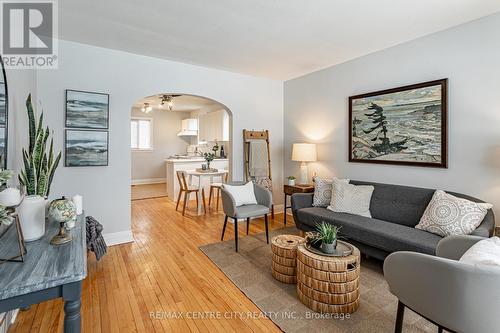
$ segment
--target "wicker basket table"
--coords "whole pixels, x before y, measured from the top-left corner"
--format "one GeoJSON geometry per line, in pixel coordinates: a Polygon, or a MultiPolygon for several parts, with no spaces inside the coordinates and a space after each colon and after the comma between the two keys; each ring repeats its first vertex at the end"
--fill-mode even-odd
{"type": "Polygon", "coordinates": [[[280,235],[272,238],[271,242],[272,256],[272,276],[279,281],[286,283],[296,283],[296,252],[297,246],[303,242],[304,238],[294,235],[280,235]]]}
{"type": "Polygon", "coordinates": [[[358,309],[360,300],[359,285],[360,261],[360,252],[355,246],[352,255],[342,257],[332,257],[319,255],[308,251],[302,244],[297,247],[297,290],[298,296],[301,302],[316,312],[327,313],[353,313],[358,309]]]}

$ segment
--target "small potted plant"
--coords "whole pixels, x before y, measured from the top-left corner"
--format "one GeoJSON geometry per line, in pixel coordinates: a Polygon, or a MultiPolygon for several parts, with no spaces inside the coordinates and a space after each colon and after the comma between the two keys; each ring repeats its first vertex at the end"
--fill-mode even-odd
{"type": "Polygon", "coordinates": [[[321,245],[320,247],[321,251],[327,254],[334,254],[337,244],[337,238],[340,228],[340,227],[327,223],[323,221],[319,224],[316,225],[316,229],[319,235],[319,239],[321,239],[321,245]]]}
{"type": "Polygon", "coordinates": [[[288,185],[291,186],[295,186],[295,183],[296,177],[292,176],[289,176],[287,177],[288,181],[288,185]]]}
{"type": "Polygon", "coordinates": [[[200,153],[200,156],[204,158],[206,160],[207,164],[207,169],[210,170],[210,165],[211,161],[213,161],[215,157],[215,154],[213,153],[200,153]]]}

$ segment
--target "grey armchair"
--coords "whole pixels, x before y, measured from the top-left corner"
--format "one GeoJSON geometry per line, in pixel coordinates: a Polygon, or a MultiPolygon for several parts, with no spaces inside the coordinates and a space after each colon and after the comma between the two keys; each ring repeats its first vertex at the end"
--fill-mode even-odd
{"type": "Polygon", "coordinates": [[[472,245],[484,238],[476,236],[451,236],[443,239],[438,243],[436,256],[427,255],[413,252],[396,252],[388,256],[384,263],[384,274],[391,292],[399,298],[398,309],[396,319],[395,332],[402,332],[404,309],[408,307],[438,326],[438,333],[445,329],[452,332],[468,332],[481,333],[498,332],[500,328],[500,317],[497,312],[500,307],[500,267],[486,265],[465,263],[457,261],[472,245]]]}
{"type": "Polygon", "coordinates": [[[257,200],[257,204],[250,205],[236,206],[235,201],[231,194],[226,189],[222,188],[221,192],[223,208],[225,215],[224,223],[222,232],[221,241],[223,240],[226,227],[229,217],[234,218],[235,244],[236,253],[238,251],[238,219],[246,219],[247,224],[246,227],[247,236],[249,231],[250,218],[264,216],[267,243],[269,243],[268,228],[268,215],[270,211],[272,203],[272,196],[270,191],[260,185],[254,184],[254,192],[257,200]]]}

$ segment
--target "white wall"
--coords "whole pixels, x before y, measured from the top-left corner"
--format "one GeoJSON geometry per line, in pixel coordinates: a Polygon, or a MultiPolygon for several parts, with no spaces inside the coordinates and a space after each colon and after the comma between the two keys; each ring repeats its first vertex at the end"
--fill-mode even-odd
{"type": "Polygon", "coordinates": [[[403,44],[293,80],[285,82],[285,115],[284,119],[285,139],[285,175],[298,174],[299,163],[290,161],[292,143],[300,141],[318,142],[319,161],[310,167],[320,175],[344,177],[355,179],[453,190],[476,196],[494,204],[496,213],[500,215],[500,13],[492,16],[403,44]],[[444,169],[352,163],[348,163],[348,96],[442,78],[449,78],[449,169],[444,169]]]}
{"type": "Polygon", "coordinates": [[[187,145],[190,141],[176,135],[181,129],[181,123],[182,119],[189,118],[189,112],[175,112],[155,110],[149,114],[145,114],[138,109],[132,109],[132,117],[141,117],[153,119],[153,151],[132,151],[131,164],[132,180],[142,180],[164,178],[166,177],[166,172],[165,159],[172,155],[179,154],[185,154],[187,145]]]}
{"type": "Polygon", "coordinates": [[[28,120],[26,108],[25,104],[28,94],[32,92],[32,100],[36,103],[36,71],[32,70],[7,69],[6,74],[8,90],[8,130],[9,134],[8,139],[8,168],[15,170],[19,170],[22,165],[22,150],[23,144],[28,142],[27,124],[28,120]]]}
{"type": "MultiPolygon", "coordinates": [[[[103,223],[106,233],[115,233],[130,230],[130,188],[131,174],[130,129],[129,123],[132,105],[142,97],[167,91],[183,93],[209,97],[227,106],[233,113],[233,179],[243,179],[242,129],[246,128],[263,129],[270,129],[275,192],[281,194],[283,134],[283,86],[281,82],[195,66],[60,40],[59,49],[59,70],[38,70],[36,81],[38,99],[43,102],[47,123],[54,132],[56,149],[63,149],[64,131],[64,89],[76,89],[101,92],[110,94],[109,167],[92,167],[66,168],[62,164],[56,173],[52,189],[52,196],[69,195],[80,193],[84,196],[84,204],[87,214],[94,216],[103,223]]],[[[25,131],[26,122],[19,125],[21,131],[25,131]]],[[[15,149],[20,150],[19,144],[15,149]]]]}

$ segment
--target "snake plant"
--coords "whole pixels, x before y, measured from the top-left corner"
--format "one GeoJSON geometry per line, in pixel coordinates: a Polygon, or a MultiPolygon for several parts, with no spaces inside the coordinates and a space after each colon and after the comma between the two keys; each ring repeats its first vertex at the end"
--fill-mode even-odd
{"type": "Polygon", "coordinates": [[[49,135],[49,128],[43,126],[43,111],[40,115],[38,122],[36,121],[31,98],[31,94],[29,94],[26,103],[29,125],[29,148],[27,152],[25,148],[22,149],[24,167],[19,176],[20,183],[25,187],[27,195],[38,195],[44,197],[48,197],[54,174],[61,158],[61,151],[55,157],[53,149],[53,139],[51,139],[49,150],[47,152],[47,142],[49,135]]]}

